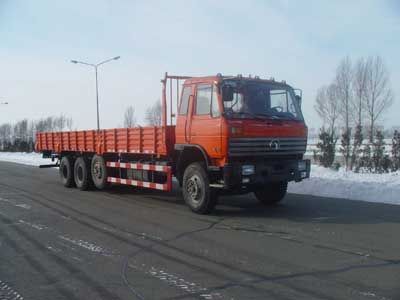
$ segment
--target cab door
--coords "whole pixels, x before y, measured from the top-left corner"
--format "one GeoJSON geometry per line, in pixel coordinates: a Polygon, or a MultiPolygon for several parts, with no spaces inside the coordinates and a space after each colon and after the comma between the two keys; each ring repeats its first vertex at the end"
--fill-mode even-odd
{"type": "Polygon", "coordinates": [[[190,144],[200,145],[207,153],[210,158],[218,158],[222,157],[222,152],[221,148],[222,144],[221,129],[222,124],[221,119],[221,113],[217,88],[214,84],[208,83],[203,84],[196,84],[194,99],[192,106],[193,110],[191,118],[190,133],[190,144]]]}
{"type": "Polygon", "coordinates": [[[178,115],[176,127],[176,144],[190,144],[190,130],[191,120],[193,101],[193,97],[194,93],[192,85],[184,85],[182,91],[181,100],[178,112],[178,115]]]}

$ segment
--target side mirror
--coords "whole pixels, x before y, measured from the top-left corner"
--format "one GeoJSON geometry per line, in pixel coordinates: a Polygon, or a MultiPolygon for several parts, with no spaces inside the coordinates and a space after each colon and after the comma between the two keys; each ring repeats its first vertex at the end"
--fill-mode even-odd
{"type": "Polygon", "coordinates": [[[222,91],[223,101],[225,102],[229,102],[233,100],[233,93],[234,95],[233,87],[228,85],[224,85],[226,86],[223,86],[222,91]]]}
{"type": "Polygon", "coordinates": [[[302,97],[299,95],[295,95],[295,98],[301,108],[302,101],[302,97]]]}
{"type": "Polygon", "coordinates": [[[302,102],[302,90],[300,89],[294,89],[295,94],[295,98],[298,103],[298,104],[301,108],[302,102]]]}

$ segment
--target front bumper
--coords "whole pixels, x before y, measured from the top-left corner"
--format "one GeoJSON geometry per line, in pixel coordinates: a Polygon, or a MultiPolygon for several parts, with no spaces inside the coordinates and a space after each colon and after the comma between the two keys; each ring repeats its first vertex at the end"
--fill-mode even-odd
{"type": "Polygon", "coordinates": [[[258,188],[271,182],[288,181],[294,181],[298,182],[310,177],[310,160],[285,160],[281,161],[261,161],[249,163],[234,162],[224,166],[223,171],[223,175],[224,189],[235,190],[258,188]],[[248,175],[243,175],[243,166],[247,166],[250,165],[254,165],[254,174],[248,175]]]}

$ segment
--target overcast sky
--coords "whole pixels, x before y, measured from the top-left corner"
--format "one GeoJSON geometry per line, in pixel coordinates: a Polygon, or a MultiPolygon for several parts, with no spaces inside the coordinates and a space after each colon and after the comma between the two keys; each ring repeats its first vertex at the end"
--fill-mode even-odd
{"type": "Polygon", "coordinates": [[[321,123],[313,108],[317,88],[330,82],[340,59],[347,55],[355,59],[361,56],[381,55],[390,70],[392,86],[396,96],[395,103],[385,120],[387,126],[399,125],[400,99],[400,2],[396,0],[390,1],[279,1],[275,0],[243,1],[197,1],[71,0],[65,1],[43,0],[0,0],[0,100],[9,102],[8,106],[0,105],[0,123],[26,118],[33,119],[64,113],[74,119],[75,127],[81,129],[94,128],[96,124],[94,73],[88,66],[70,64],[71,58],[94,63],[120,54],[121,59],[102,66],[99,75],[101,127],[114,127],[123,125],[122,117],[125,107],[134,105],[139,120],[143,120],[143,115],[147,106],[161,97],[160,80],[165,72],[186,75],[239,74],[251,74],[266,78],[273,76],[278,80],[284,79],[293,86],[302,88],[304,93],[303,110],[309,127],[317,127],[321,123]]]}

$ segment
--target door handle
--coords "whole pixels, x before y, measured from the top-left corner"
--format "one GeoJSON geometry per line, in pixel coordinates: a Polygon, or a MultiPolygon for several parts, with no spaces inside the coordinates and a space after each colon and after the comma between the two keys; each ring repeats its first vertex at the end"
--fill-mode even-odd
{"type": "Polygon", "coordinates": [[[187,116],[185,119],[184,134],[185,142],[188,142],[187,135],[187,116]]]}

